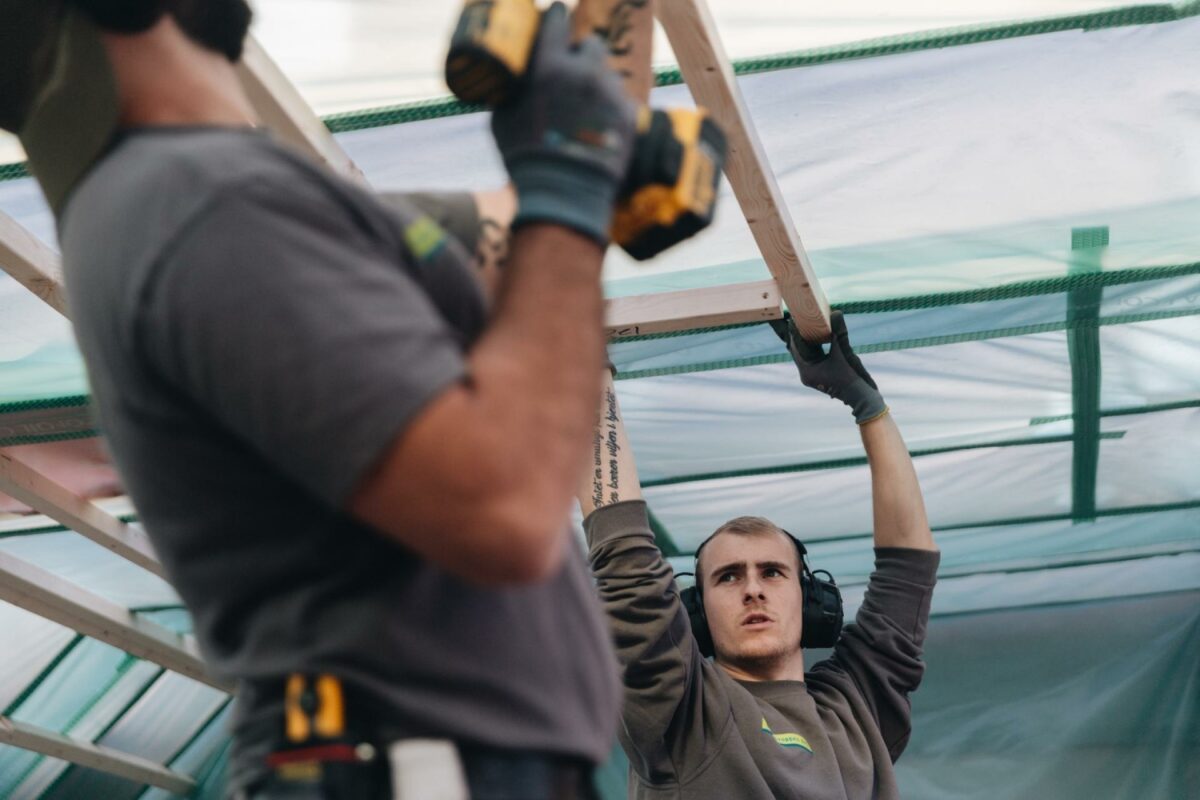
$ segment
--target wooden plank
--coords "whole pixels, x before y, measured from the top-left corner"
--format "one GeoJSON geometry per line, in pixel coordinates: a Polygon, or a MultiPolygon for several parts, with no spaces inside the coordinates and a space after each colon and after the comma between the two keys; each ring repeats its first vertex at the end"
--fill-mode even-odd
{"type": "Polygon", "coordinates": [[[365,176],[345,152],[288,78],[253,37],[248,36],[242,61],[238,64],[238,74],[247,95],[264,125],[273,131],[285,142],[345,177],[366,185],[365,176]]]}
{"type": "Polygon", "coordinates": [[[66,299],[59,256],[12,218],[0,212],[0,267],[26,288],[61,314],[67,316],[66,299]]]}
{"type": "Polygon", "coordinates": [[[796,231],[780,189],[773,175],[711,15],[704,0],[659,0],[658,15],[680,65],[681,71],[697,103],[707,108],[724,129],[729,145],[726,173],[760,250],[802,335],[811,340],[824,341],[830,337],[828,302],[796,231]]]}
{"type": "Polygon", "coordinates": [[[56,575],[4,552],[0,552],[0,599],[102,642],[223,691],[232,691],[232,686],[210,676],[192,637],[179,635],[164,627],[137,617],[131,612],[56,575]]]}
{"type": "Polygon", "coordinates": [[[48,517],[88,538],[119,556],[161,577],[166,576],[146,533],[140,528],[126,523],[24,463],[11,451],[0,449],[0,490],[48,517]]]}
{"type": "Polygon", "coordinates": [[[0,743],[27,750],[129,780],[138,784],[146,784],[164,789],[177,795],[189,795],[196,787],[195,781],[188,776],[171,770],[152,761],[114,749],[75,739],[37,726],[0,716],[0,743]]]}
{"type": "Polygon", "coordinates": [[[690,330],[730,324],[759,322],[782,317],[779,288],[773,280],[609,299],[606,303],[606,328],[610,340],[632,336],[690,330]]]}

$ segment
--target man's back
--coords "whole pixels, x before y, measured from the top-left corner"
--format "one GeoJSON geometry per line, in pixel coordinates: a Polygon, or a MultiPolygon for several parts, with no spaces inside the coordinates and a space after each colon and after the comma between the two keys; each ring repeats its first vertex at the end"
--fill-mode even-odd
{"type": "Polygon", "coordinates": [[[243,681],[242,724],[276,724],[278,678],[294,670],[332,671],[376,702],[382,726],[395,736],[435,736],[600,760],[612,739],[607,722],[616,691],[606,632],[582,561],[575,553],[550,581],[522,589],[484,590],[457,579],[343,513],[349,494],[405,426],[434,396],[464,376],[464,350],[483,328],[485,310],[462,249],[416,213],[393,216],[367,194],[328,176],[251,131],[169,128],[128,133],[78,187],[66,209],[60,229],[73,319],[87,360],[102,428],[169,576],[194,615],[198,640],[215,672],[243,681]]]}

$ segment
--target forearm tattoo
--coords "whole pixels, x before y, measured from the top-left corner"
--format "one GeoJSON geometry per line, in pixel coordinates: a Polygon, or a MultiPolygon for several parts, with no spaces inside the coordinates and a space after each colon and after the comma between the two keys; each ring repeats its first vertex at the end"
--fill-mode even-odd
{"type": "Polygon", "coordinates": [[[481,271],[492,269],[502,269],[506,264],[509,252],[509,228],[496,220],[489,218],[482,218],[480,222],[480,228],[475,251],[475,266],[481,271]]]}
{"type": "MultiPolygon", "coordinates": [[[[604,40],[612,56],[633,61],[637,58],[633,54],[635,38],[632,34],[637,26],[637,15],[647,8],[651,0],[622,0],[613,7],[607,25],[596,27],[593,31],[604,40]]],[[[623,79],[627,79],[634,75],[634,70],[623,65],[618,70],[623,79]]]]}
{"type": "Polygon", "coordinates": [[[594,431],[593,451],[592,502],[596,508],[619,502],[620,497],[619,455],[621,450],[619,432],[620,416],[615,392],[612,387],[606,387],[603,399],[603,407],[594,431]]]}

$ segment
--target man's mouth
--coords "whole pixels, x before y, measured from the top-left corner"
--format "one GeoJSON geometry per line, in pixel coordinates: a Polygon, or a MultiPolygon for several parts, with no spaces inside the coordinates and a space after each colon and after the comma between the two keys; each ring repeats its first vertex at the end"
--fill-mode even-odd
{"type": "Polygon", "coordinates": [[[744,627],[750,627],[764,625],[772,622],[771,616],[757,611],[746,616],[740,624],[744,627]]]}

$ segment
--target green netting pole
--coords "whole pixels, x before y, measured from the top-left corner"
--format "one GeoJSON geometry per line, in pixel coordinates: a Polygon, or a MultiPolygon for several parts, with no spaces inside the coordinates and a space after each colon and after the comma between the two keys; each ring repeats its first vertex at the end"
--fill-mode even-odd
{"type": "MultiPolygon", "coordinates": [[[[1094,520],[1096,516],[1096,483],[1099,457],[1101,361],[1099,337],[1099,314],[1103,296],[1103,286],[1084,285],[1070,290],[1067,295],[1067,337],[1072,376],[1073,417],[1074,421],[1073,444],[1072,487],[1073,492],[1072,519],[1077,522],[1094,520]]],[[[1109,231],[1107,227],[1073,229],[1069,274],[1099,273],[1103,251],[1109,242],[1109,231]]]]}

